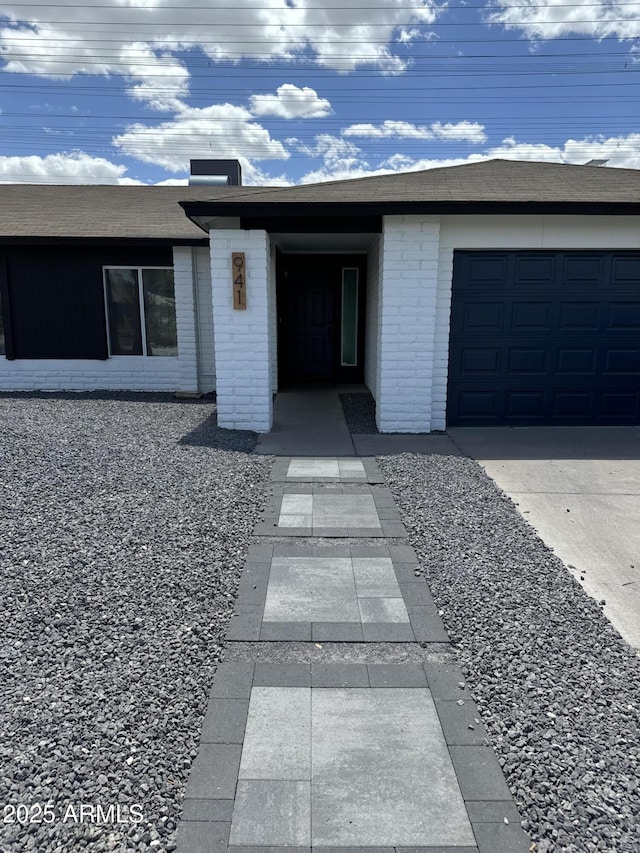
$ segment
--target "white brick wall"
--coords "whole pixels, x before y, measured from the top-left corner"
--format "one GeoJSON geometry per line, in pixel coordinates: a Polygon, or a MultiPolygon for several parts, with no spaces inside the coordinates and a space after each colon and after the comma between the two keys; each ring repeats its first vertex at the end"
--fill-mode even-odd
{"type": "Polygon", "coordinates": [[[379,368],[379,313],[380,307],[379,296],[381,271],[380,266],[380,240],[367,253],[367,274],[365,340],[365,363],[364,367],[365,383],[376,401],[378,396],[379,368]]]}
{"type": "Polygon", "coordinates": [[[103,390],[160,391],[195,391],[197,386],[197,374],[191,252],[190,248],[176,247],[174,251],[176,307],[179,357],[115,356],[105,360],[53,359],[21,359],[9,361],[0,355],[0,390],[68,390],[72,391],[103,390]]]}
{"type": "Polygon", "coordinates": [[[226,428],[246,429],[264,432],[271,430],[272,420],[271,367],[270,359],[271,273],[271,254],[267,232],[260,230],[247,231],[239,230],[218,229],[210,231],[210,241],[218,417],[219,425],[226,428]],[[231,261],[232,252],[245,252],[247,287],[247,310],[233,310],[231,261]]]}
{"type": "Polygon", "coordinates": [[[205,393],[215,391],[215,368],[214,335],[212,307],[212,294],[210,256],[208,247],[196,247],[193,251],[194,274],[197,294],[196,307],[198,342],[198,390],[205,393]]]}
{"type": "Polygon", "coordinates": [[[384,218],[380,260],[383,284],[379,296],[379,370],[377,400],[377,422],[381,432],[427,432],[431,430],[432,394],[436,340],[436,323],[439,239],[439,217],[389,216],[384,218]]]}
{"type": "Polygon", "coordinates": [[[277,318],[276,281],[276,269],[277,253],[275,244],[271,242],[270,249],[269,292],[269,331],[270,353],[269,357],[271,390],[274,394],[278,389],[278,371],[277,348],[278,333],[277,318]]]}
{"type": "Polygon", "coordinates": [[[195,317],[195,295],[194,256],[191,247],[173,247],[175,293],[176,299],[176,317],[178,340],[178,364],[180,379],[180,391],[196,392],[198,388],[197,339],[195,317]]]}

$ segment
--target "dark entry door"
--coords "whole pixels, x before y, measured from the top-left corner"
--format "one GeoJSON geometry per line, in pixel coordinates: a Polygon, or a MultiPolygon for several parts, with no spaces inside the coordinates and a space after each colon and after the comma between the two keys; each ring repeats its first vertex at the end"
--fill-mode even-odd
{"type": "Polygon", "coordinates": [[[301,385],[317,383],[358,383],[363,382],[366,256],[349,254],[291,254],[279,253],[277,260],[277,294],[279,381],[282,386],[301,385]]]}
{"type": "Polygon", "coordinates": [[[284,310],[286,329],[286,360],[290,380],[328,381],[332,378],[333,366],[334,288],[325,276],[310,273],[297,279],[288,290],[284,310]]]}

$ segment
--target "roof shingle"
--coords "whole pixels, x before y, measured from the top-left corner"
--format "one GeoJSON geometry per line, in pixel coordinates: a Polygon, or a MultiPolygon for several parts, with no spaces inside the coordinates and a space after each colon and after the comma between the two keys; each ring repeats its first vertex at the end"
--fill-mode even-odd
{"type": "Polygon", "coordinates": [[[62,185],[0,184],[0,237],[37,238],[111,239],[115,238],[190,241],[206,240],[206,235],[186,217],[178,202],[186,199],[202,198],[202,187],[169,186],[62,185]]]}
{"type": "Polygon", "coordinates": [[[268,204],[309,203],[391,203],[395,202],[462,203],[466,202],[605,203],[640,203],[640,170],[509,160],[492,160],[449,167],[282,188],[258,188],[236,187],[234,193],[203,193],[200,200],[221,203],[246,202],[268,204]]]}
{"type": "Polygon", "coordinates": [[[313,215],[314,205],[360,204],[383,207],[388,204],[461,204],[470,203],[605,204],[640,205],[640,170],[621,169],[505,160],[495,160],[450,167],[290,187],[234,187],[170,186],[58,185],[0,184],[0,239],[21,238],[111,240],[115,239],[196,242],[206,239],[206,235],[186,216],[180,202],[191,215],[195,203],[210,215],[222,215],[233,207],[236,214],[249,203],[286,214],[287,205],[309,205],[309,213],[313,215]]]}

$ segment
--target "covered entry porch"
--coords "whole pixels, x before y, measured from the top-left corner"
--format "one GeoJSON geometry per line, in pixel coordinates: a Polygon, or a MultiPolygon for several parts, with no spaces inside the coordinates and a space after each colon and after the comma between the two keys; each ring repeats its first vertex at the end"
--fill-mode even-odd
{"type": "Polygon", "coordinates": [[[269,228],[210,229],[218,409],[218,421],[221,426],[269,432],[274,425],[274,399],[295,389],[321,393],[323,389],[358,386],[364,389],[375,384],[375,356],[378,333],[377,308],[381,222],[331,223],[332,229],[344,224],[344,232],[321,230],[329,224],[302,221],[296,225],[271,222],[269,228]],[[232,304],[230,257],[234,253],[244,253],[246,276],[246,308],[237,311],[232,304]]]}
{"type": "MultiPolygon", "coordinates": [[[[377,427],[382,432],[421,433],[442,428],[444,420],[444,396],[438,420],[432,420],[432,387],[436,329],[438,222],[403,216],[358,218],[344,216],[321,221],[303,217],[297,222],[234,220],[213,218],[209,221],[219,426],[269,433],[273,425],[273,396],[286,388],[362,382],[375,398],[377,427]],[[232,255],[242,252],[245,262],[246,305],[240,309],[234,307],[232,266],[232,255]]],[[[438,344],[446,353],[446,340],[438,344]]]]}

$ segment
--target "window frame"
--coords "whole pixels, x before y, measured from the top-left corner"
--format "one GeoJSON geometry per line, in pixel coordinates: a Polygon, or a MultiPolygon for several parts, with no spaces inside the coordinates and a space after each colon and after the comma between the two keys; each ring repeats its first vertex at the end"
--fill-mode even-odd
{"type": "MultiPolygon", "coordinates": [[[[176,306],[176,320],[177,322],[177,301],[175,297],[175,266],[157,265],[108,264],[102,266],[103,276],[103,294],[105,310],[105,321],[107,341],[108,357],[129,359],[133,357],[142,358],[154,357],[147,352],[147,335],[146,316],[144,302],[143,270],[169,270],[173,274],[174,294],[174,302],[176,306]],[[142,354],[138,355],[112,354],[111,347],[110,323],[108,289],[108,270],[135,270],[137,275],[139,308],[141,329],[142,354]]],[[[178,352],[174,355],[163,355],[162,358],[179,358],[179,346],[176,322],[176,345],[178,352]]]]}
{"type": "Polygon", "coordinates": [[[343,266],[341,272],[341,296],[340,313],[341,317],[340,342],[340,366],[349,368],[358,367],[359,361],[358,355],[359,343],[359,324],[360,302],[360,269],[356,266],[343,266]],[[345,361],[345,334],[347,331],[345,327],[346,318],[345,313],[345,288],[346,280],[345,273],[354,271],[355,275],[355,300],[354,311],[353,346],[354,358],[353,362],[345,361]]]}

